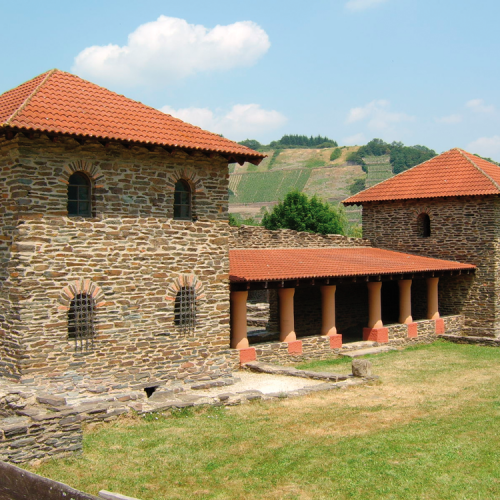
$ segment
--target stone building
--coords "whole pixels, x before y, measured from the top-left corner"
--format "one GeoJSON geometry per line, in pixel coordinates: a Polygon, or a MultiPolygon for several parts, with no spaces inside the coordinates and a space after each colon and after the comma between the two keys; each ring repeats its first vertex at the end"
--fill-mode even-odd
{"type": "MultiPolygon", "coordinates": [[[[461,149],[453,149],[349,198],[344,203],[348,205],[358,204],[363,206],[363,234],[375,247],[454,261],[466,262],[478,266],[475,273],[440,277],[439,282],[440,309],[442,314],[461,314],[464,319],[463,335],[495,337],[500,336],[500,250],[499,246],[500,230],[500,167],[461,149]]],[[[414,291],[419,294],[418,285],[414,291]]]]}
{"type": "Polygon", "coordinates": [[[258,165],[263,155],[62,71],[52,70],[0,96],[1,233],[0,238],[0,376],[27,384],[54,386],[59,391],[101,391],[136,386],[145,388],[177,380],[192,381],[228,377],[239,360],[230,348],[228,275],[229,265],[227,212],[228,204],[228,163],[249,161],[258,165]]]}

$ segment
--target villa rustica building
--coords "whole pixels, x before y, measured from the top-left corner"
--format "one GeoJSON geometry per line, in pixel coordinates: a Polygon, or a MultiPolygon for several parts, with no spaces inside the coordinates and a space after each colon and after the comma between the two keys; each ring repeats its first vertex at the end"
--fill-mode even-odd
{"type": "Polygon", "coordinates": [[[133,388],[153,390],[155,386],[228,380],[241,363],[252,360],[283,362],[331,356],[353,341],[401,344],[432,341],[442,333],[498,337],[500,324],[499,289],[500,167],[461,150],[454,149],[345,200],[346,204],[363,205],[363,239],[228,226],[228,165],[233,162],[258,164],[264,155],[62,71],[52,70],[0,96],[1,231],[0,236],[0,377],[56,393],[96,393],[133,388]],[[248,335],[247,300],[255,293],[270,302],[266,337],[248,335]]]}

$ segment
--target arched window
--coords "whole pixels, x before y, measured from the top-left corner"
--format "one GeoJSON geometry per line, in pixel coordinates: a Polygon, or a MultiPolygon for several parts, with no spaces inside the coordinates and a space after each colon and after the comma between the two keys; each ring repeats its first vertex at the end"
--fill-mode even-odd
{"type": "Polygon", "coordinates": [[[426,213],[422,213],[418,216],[417,221],[417,226],[418,236],[426,238],[431,236],[431,223],[429,215],[426,213]]]}
{"type": "Polygon", "coordinates": [[[75,172],[69,177],[68,194],[68,205],[67,203],[68,216],[75,216],[90,217],[92,212],[91,201],[91,181],[83,172],[75,172]]]}
{"type": "Polygon", "coordinates": [[[176,326],[180,329],[182,333],[192,333],[194,330],[196,322],[196,290],[194,286],[182,286],[176,296],[174,306],[174,321],[176,326]]]}
{"type": "Polygon", "coordinates": [[[75,341],[75,351],[87,351],[92,349],[95,335],[95,306],[94,299],[87,293],[82,292],[76,294],[71,301],[68,313],[68,339],[75,341]]]}
{"type": "Polygon", "coordinates": [[[174,202],[174,219],[183,220],[192,220],[192,194],[191,189],[188,183],[184,179],[180,179],[175,183],[174,202]]]}

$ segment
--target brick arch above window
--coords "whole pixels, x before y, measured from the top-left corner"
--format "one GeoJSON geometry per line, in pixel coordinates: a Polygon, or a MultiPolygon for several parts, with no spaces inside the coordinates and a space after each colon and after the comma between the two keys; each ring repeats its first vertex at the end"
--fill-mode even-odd
{"type": "Polygon", "coordinates": [[[196,300],[201,299],[205,297],[204,288],[202,282],[198,280],[194,274],[179,274],[173,281],[167,288],[167,294],[165,299],[169,301],[175,301],[178,293],[183,287],[194,287],[196,300]]]}
{"type": "Polygon", "coordinates": [[[173,171],[170,175],[167,181],[167,188],[171,190],[171,191],[175,191],[175,186],[178,180],[182,180],[187,181],[190,186],[194,195],[207,195],[206,190],[201,179],[195,171],[195,170],[188,167],[186,168],[178,168],[173,171]]]}
{"type": "Polygon", "coordinates": [[[89,279],[81,279],[69,283],[62,291],[59,300],[60,303],[59,310],[64,311],[70,311],[71,302],[76,296],[82,293],[89,295],[95,302],[95,308],[99,308],[105,306],[105,301],[104,294],[101,288],[89,279]]]}
{"type": "Polygon", "coordinates": [[[429,238],[432,233],[432,211],[425,207],[421,207],[420,210],[415,210],[415,229],[416,233],[419,238],[429,238]]]}
{"type": "Polygon", "coordinates": [[[98,182],[102,181],[103,175],[99,167],[96,163],[90,162],[83,160],[79,160],[72,162],[65,165],[61,176],[59,179],[60,182],[67,185],[69,184],[69,180],[72,175],[77,172],[82,172],[86,174],[94,185],[95,188],[99,188],[104,187],[98,182]]]}

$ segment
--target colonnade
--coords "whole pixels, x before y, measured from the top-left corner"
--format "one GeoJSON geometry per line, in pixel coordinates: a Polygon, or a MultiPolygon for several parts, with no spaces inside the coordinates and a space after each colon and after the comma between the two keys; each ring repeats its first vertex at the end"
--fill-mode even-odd
{"type": "MultiPolygon", "coordinates": [[[[247,335],[247,307],[248,291],[231,291],[231,347],[238,349],[245,349],[249,347],[247,335]]],[[[295,288],[278,288],[279,299],[280,341],[288,343],[295,341],[296,337],[294,322],[294,298],[295,288]]],[[[337,334],[335,301],[336,285],[321,286],[322,308],[322,321],[321,336],[332,336],[337,334]]],[[[368,328],[374,330],[383,328],[382,315],[382,302],[381,298],[382,282],[378,281],[367,282],[368,292],[368,306],[369,311],[368,328]]],[[[408,325],[413,323],[411,308],[411,279],[398,280],[399,290],[399,323],[408,325]]],[[[426,278],[427,286],[427,319],[439,320],[438,299],[438,287],[439,277],[426,278]]]]}

